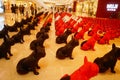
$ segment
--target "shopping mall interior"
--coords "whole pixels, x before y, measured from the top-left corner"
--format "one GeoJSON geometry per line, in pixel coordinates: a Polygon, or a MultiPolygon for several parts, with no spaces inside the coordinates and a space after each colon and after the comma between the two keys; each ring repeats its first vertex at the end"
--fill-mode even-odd
{"type": "Polygon", "coordinates": [[[0,80],[119,80],[120,78],[120,0],[0,0],[0,80]]]}

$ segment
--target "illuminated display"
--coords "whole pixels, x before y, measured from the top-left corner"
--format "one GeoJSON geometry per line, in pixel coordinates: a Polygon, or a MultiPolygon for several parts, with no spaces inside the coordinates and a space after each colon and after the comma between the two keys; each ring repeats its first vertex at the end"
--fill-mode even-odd
{"type": "Polygon", "coordinates": [[[118,10],[118,4],[107,4],[106,9],[107,7],[107,11],[116,11],[117,8],[118,10]]]}

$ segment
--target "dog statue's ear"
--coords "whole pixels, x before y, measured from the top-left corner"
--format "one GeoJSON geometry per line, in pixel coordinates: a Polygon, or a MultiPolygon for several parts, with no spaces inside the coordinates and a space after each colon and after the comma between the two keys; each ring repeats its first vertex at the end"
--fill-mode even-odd
{"type": "Polygon", "coordinates": [[[112,49],[116,47],[114,43],[112,45],[112,49]]]}
{"type": "Polygon", "coordinates": [[[88,60],[86,56],[84,58],[84,64],[88,62],[88,60]]]}

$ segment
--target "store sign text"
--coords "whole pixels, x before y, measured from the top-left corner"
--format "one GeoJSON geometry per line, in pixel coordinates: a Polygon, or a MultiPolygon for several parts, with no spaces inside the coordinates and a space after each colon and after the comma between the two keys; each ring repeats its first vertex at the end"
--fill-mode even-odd
{"type": "Polygon", "coordinates": [[[107,4],[106,9],[107,7],[107,11],[116,11],[117,8],[118,10],[118,4],[107,4]]]}

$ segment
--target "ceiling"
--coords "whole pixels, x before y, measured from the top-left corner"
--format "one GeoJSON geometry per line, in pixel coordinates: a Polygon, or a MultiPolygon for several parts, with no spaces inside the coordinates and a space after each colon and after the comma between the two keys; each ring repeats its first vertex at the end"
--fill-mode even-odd
{"type": "Polygon", "coordinates": [[[48,8],[50,6],[46,6],[46,4],[50,4],[54,3],[56,5],[63,5],[70,4],[74,1],[72,0],[27,0],[30,1],[34,2],[38,5],[40,5],[44,7],[44,8],[48,8]]]}

